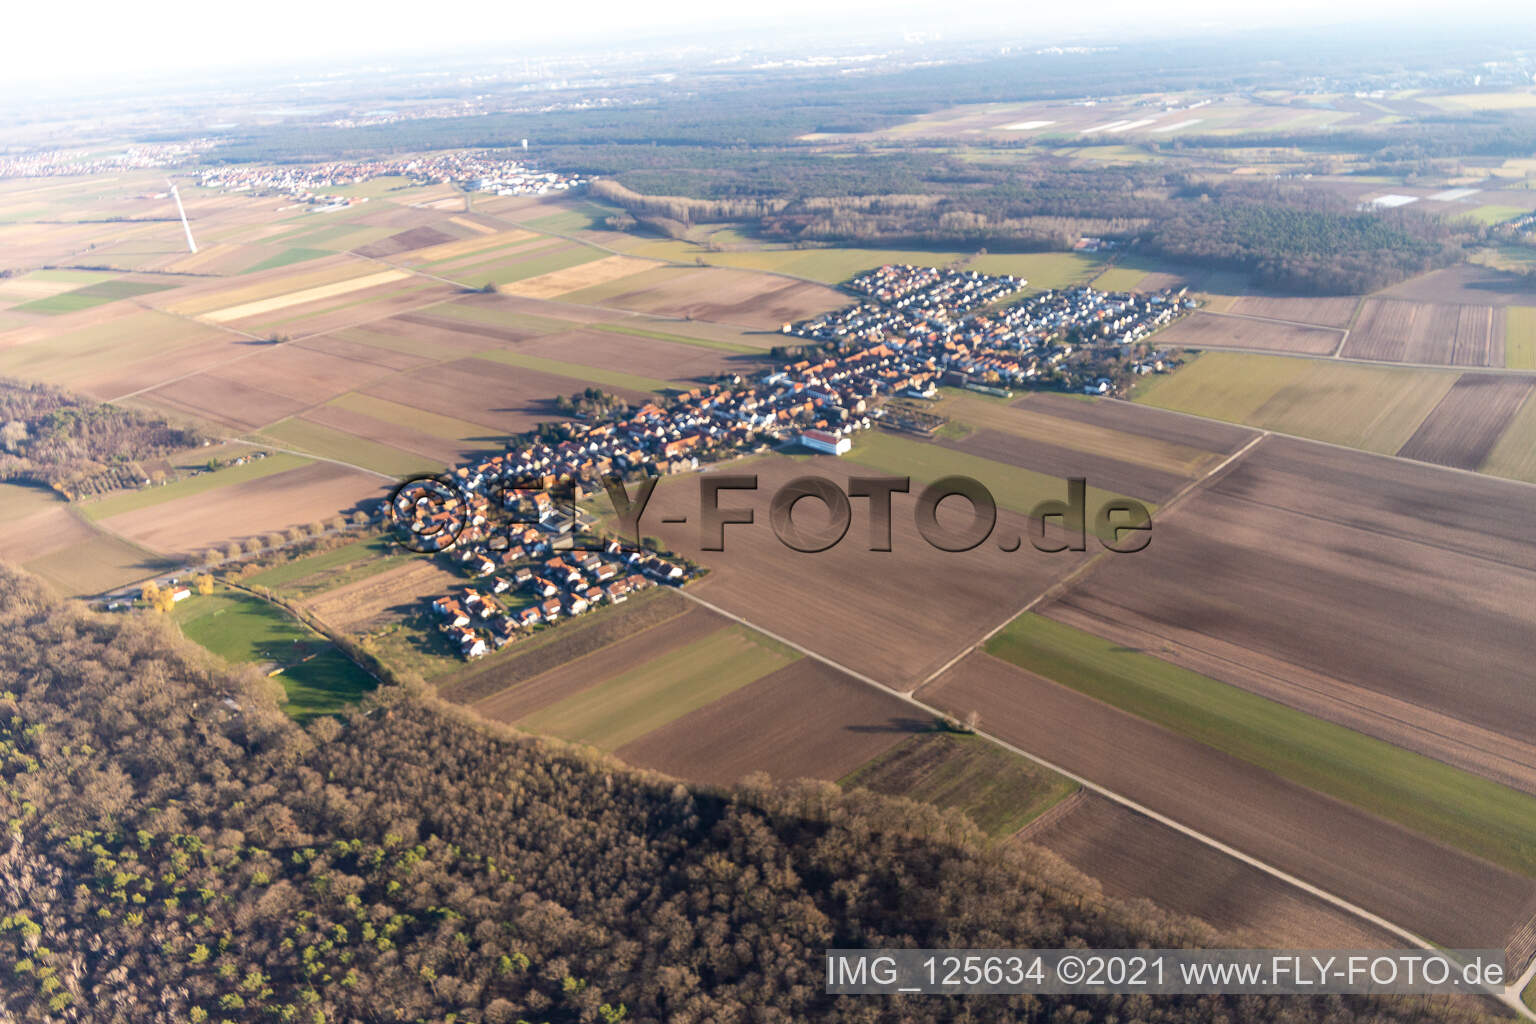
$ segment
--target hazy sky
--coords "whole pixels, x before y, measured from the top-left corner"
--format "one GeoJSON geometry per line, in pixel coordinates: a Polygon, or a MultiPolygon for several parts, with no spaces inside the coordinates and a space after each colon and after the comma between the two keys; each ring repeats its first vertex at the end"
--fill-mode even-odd
{"type": "Polygon", "coordinates": [[[751,16],[723,14],[741,6],[710,0],[592,0],[556,3],[529,0],[484,4],[438,4],[401,0],[260,0],[254,3],[131,3],[103,0],[51,3],[46,0],[18,0],[8,6],[0,49],[0,78],[62,82],[136,71],[163,72],[178,68],[238,67],[321,58],[461,49],[476,45],[502,45],[522,54],[532,44],[643,30],[691,31],[752,21],[809,27],[831,20],[887,25],[895,31],[945,29],[949,34],[1047,38],[1060,33],[1130,31],[1154,21],[1164,35],[1172,28],[1239,28],[1262,24],[1334,23],[1378,18],[1398,24],[1432,17],[1530,19],[1530,0],[1472,0],[1451,6],[1426,0],[1290,0],[1282,5],[1206,0],[1163,0],[1159,4],[1113,0],[1078,5],[1017,0],[971,0],[941,3],[901,0],[779,0],[750,7],[751,16]]]}

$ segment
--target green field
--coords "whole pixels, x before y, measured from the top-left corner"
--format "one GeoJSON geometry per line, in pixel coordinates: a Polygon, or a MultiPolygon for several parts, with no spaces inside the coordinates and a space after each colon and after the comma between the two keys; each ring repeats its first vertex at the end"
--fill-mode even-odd
{"type": "Polygon", "coordinates": [[[310,464],[311,460],[280,452],[237,466],[229,466],[194,477],[188,477],[160,486],[111,495],[102,499],[82,504],[82,511],[89,519],[99,521],[113,516],[234,484],[257,479],[310,464]]]}
{"type": "Polygon", "coordinates": [[[587,329],[598,331],[652,339],[741,354],[761,355],[765,350],[751,346],[632,327],[620,324],[602,323],[587,324],[587,329]]]}
{"type": "Polygon", "coordinates": [[[173,615],[185,636],[232,664],[257,663],[283,668],[275,677],[283,684],[287,698],[284,710],[299,720],[340,710],[374,687],[375,680],[343,655],[330,641],[292,618],[280,608],[248,594],[221,587],[208,596],[196,594],[176,605],[173,615]]]}
{"type": "Polygon", "coordinates": [[[1146,275],[1146,271],[1132,267],[1117,267],[1106,268],[1093,282],[1093,287],[1103,291],[1134,291],[1146,275]]]}
{"type": "Polygon", "coordinates": [[[471,276],[462,279],[474,286],[490,283],[505,285],[591,262],[611,255],[601,250],[583,245],[573,245],[545,255],[517,260],[504,260],[474,271],[471,276]]]}
{"type": "Polygon", "coordinates": [[[999,839],[1013,835],[1047,809],[1078,789],[1074,782],[977,737],[936,730],[909,738],[839,780],[844,787],[860,787],[964,812],[988,835],[999,839]]]}
{"type": "Polygon", "coordinates": [[[1536,798],[1488,780],[1034,614],[1024,614],[986,643],[988,653],[1266,770],[1463,849],[1525,875],[1536,877],[1536,798]]]}
{"type": "MultiPolygon", "coordinates": [[[[1026,515],[1043,500],[1066,500],[1068,487],[1062,479],[878,430],[860,433],[848,458],[870,467],[925,483],[952,475],[968,476],[982,483],[992,494],[998,506],[1026,515]]],[[[1086,507],[1089,531],[1093,532],[1095,511],[1106,501],[1120,496],[1089,485],[1087,490],[1086,507]]],[[[1155,504],[1141,502],[1150,511],[1155,511],[1155,504]]],[[[958,504],[964,499],[952,499],[958,504]]]]}
{"type": "Polygon", "coordinates": [[[1536,483],[1536,396],[1527,399],[1511,418],[1479,471],[1497,476],[1536,483]]]}
{"type": "Polygon", "coordinates": [[[1492,204],[1479,206],[1467,212],[1464,216],[1485,225],[1493,225],[1528,212],[1523,208],[1492,204]]]}
{"type": "Polygon", "coordinates": [[[1134,400],[1149,405],[1243,424],[1385,454],[1397,452],[1457,379],[1458,372],[1370,366],[1331,360],[1206,351],[1172,374],[1144,378],[1135,391],[1134,400]]]}
{"type": "Polygon", "coordinates": [[[561,211],[518,222],[523,226],[532,230],[569,234],[587,230],[608,230],[603,218],[624,212],[618,208],[599,203],[589,199],[561,201],[560,206],[565,208],[561,211]]]}
{"type": "Polygon", "coordinates": [[[745,627],[733,624],[536,712],[518,722],[518,727],[612,750],[638,738],[757,679],[798,659],[795,653],[745,627]]]}
{"type": "Polygon", "coordinates": [[[645,392],[663,392],[680,387],[676,383],[568,362],[527,355],[504,349],[495,349],[479,353],[476,357],[536,371],[570,378],[602,387],[626,389],[645,392]]]}
{"type": "Polygon", "coordinates": [[[298,246],[293,246],[244,268],[240,273],[250,273],[282,267],[332,254],[328,250],[298,246]]]}
{"type": "Polygon", "coordinates": [[[15,307],[18,312],[38,313],[56,315],[90,308],[110,302],[170,289],[176,285],[116,280],[109,280],[95,283],[15,307]]]}
{"type": "Polygon", "coordinates": [[[405,556],[385,537],[370,537],[314,555],[292,560],[248,576],[243,582],[252,587],[267,587],[289,596],[306,596],[343,585],[395,566],[405,556]]]}
{"type": "Polygon", "coordinates": [[[262,429],[259,435],[311,454],[355,465],[392,476],[402,477],[420,473],[435,473],[447,468],[437,460],[366,439],[302,419],[289,418],[262,429]]]}
{"type": "Polygon", "coordinates": [[[1505,366],[1516,369],[1536,369],[1536,307],[1511,306],[1506,311],[1506,339],[1505,366]]]}
{"type": "Polygon", "coordinates": [[[1524,988],[1521,998],[1525,1005],[1534,1012],[1536,1012],[1536,980],[1534,980],[1524,988]]]}

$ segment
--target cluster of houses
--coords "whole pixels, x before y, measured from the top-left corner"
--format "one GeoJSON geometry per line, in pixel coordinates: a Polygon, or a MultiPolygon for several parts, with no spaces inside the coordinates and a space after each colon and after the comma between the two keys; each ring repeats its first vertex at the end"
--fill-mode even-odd
{"type": "Polygon", "coordinates": [[[479,586],[466,586],[432,601],[432,610],[449,640],[464,659],[476,659],[492,648],[499,649],[538,628],[581,615],[603,603],[620,604],[637,591],[660,584],[681,585],[691,577],[687,568],[657,555],[608,540],[600,550],[559,549],[554,545],[559,534],[533,528],[515,532],[505,547],[489,545],[481,531],[468,540],[460,536],[455,557],[475,576],[479,586]]]}
{"type": "Polygon", "coordinates": [[[522,162],[475,152],[446,152],[408,158],[340,161],[309,165],[257,167],[214,167],[201,172],[198,185],[234,192],[283,195],[328,208],[347,205],[344,198],[325,194],[327,190],[358,184],[378,177],[404,177],[419,183],[458,183],[472,190],[493,192],[500,195],[541,194],[570,190],[586,182],[580,176],[541,171],[522,162]]]}
{"type": "MultiPolygon", "coordinates": [[[[1107,394],[1114,382],[1093,372],[1099,355],[1122,352],[1195,306],[1183,288],[1144,293],[1104,292],[1085,286],[1046,291],[1016,303],[1000,305],[1000,299],[1018,290],[1026,282],[1016,277],[992,277],[974,272],[898,266],[881,268],[850,281],[852,289],[877,299],[784,327],[784,333],[839,346],[841,362],[856,363],[870,354],[895,355],[909,367],[929,366],[947,384],[1024,385],[1037,380],[1049,367],[1066,386],[1107,394]]],[[[1158,372],[1163,360],[1155,357],[1134,364],[1133,373],[1158,372]]],[[[923,388],[910,388],[904,393],[926,398],[923,388]]]]}

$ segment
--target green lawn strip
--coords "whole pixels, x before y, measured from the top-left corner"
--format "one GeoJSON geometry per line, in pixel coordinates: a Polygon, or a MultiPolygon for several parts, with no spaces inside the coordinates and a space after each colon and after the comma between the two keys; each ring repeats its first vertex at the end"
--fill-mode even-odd
{"type": "Polygon", "coordinates": [[[476,354],[476,358],[485,359],[540,372],[562,376],[603,387],[619,388],[637,391],[662,392],[680,388],[677,383],[592,367],[580,364],[527,355],[503,349],[494,349],[476,354]]]}
{"type": "MultiPolygon", "coordinates": [[[[1067,483],[1063,479],[878,430],[860,433],[849,457],[862,464],[898,475],[911,476],[915,482],[930,483],[946,476],[957,475],[971,477],[986,486],[999,506],[1026,515],[1044,500],[1065,501],[1068,495],[1067,483]]],[[[1095,531],[1095,513],[1105,502],[1121,496],[1093,486],[1090,479],[1086,497],[1085,514],[1088,531],[1104,540],[1114,539],[1112,529],[1101,534],[1095,531]]],[[[1140,502],[1150,512],[1156,509],[1156,504],[1140,502]]]]}
{"type": "Polygon", "coordinates": [[[1029,613],[1016,619],[985,645],[989,653],[1261,768],[1529,876],[1536,877],[1536,798],[1480,777],[1045,618],[1029,613]]]}
{"type": "Polygon", "coordinates": [[[327,638],[309,629],[275,605],[236,590],[220,588],[210,595],[195,594],[177,605],[173,613],[185,636],[232,664],[271,663],[282,670],[275,675],[287,694],[286,712],[299,719],[332,713],[377,685],[372,677],[344,656],[327,638]]]}
{"type": "Polygon", "coordinates": [[[1009,837],[1078,788],[1078,784],[978,737],[936,730],[908,738],[855,770],[839,782],[846,787],[860,787],[964,812],[988,835],[999,839],[1009,837]]]}
{"type": "Polygon", "coordinates": [[[278,268],[321,257],[331,255],[331,251],[322,249],[298,246],[294,246],[259,261],[238,272],[243,274],[278,268]]]}
{"type": "Polygon", "coordinates": [[[1515,369],[1536,369],[1536,307],[1511,306],[1506,311],[1506,335],[1505,366],[1515,369]]]}
{"type": "MultiPolygon", "coordinates": [[[[316,554],[296,559],[253,574],[242,581],[244,585],[282,590],[288,585],[318,574],[325,574],[328,581],[333,576],[365,564],[375,571],[380,571],[397,565],[403,556],[392,553],[390,542],[382,537],[370,537],[316,554]]],[[[332,589],[349,579],[329,584],[325,589],[332,589]]]]}
{"type": "Polygon", "coordinates": [[[295,418],[289,418],[262,429],[259,435],[317,456],[356,465],[387,475],[403,477],[419,473],[435,473],[447,468],[438,460],[352,435],[326,426],[295,418]]]}
{"type": "Polygon", "coordinates": [[[733,624],[536,712],[518,722],[519,727],[593,745],[611,751],[798,659],[795,653],[745,627],[733,624]]]}
{"type": "Polygon", "coordinates": [[[760,355],[764,353],[763,349],[749,346],[632,327],[619,324],[601,323],[587,324],[587,329],[609,333],[622,334],[741,354],[760,355]]]}
{"type": "Polygon", "coordinates": [[[250,460],[240,466],[228,466],[194,477],[189,477],[164,485],[110,496],[97,501],[82,503],[81,510],[88,519],[95,521],[225,486],[257,479],[310,464],[312,460],[287,453],[273,453],[260,460],[250,460]]]}
{"type": "Polygon", "coordinates": [[[1536,979],[1532,979],[1534,980],[1523,990],[1521,998],[1525,1005],[1534,1012],[1536,1012],[1536,979]]]}

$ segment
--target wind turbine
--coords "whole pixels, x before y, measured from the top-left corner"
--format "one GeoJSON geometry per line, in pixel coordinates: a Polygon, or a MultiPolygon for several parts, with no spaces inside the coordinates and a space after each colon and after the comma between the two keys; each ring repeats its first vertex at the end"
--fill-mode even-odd
{"type": "Polygon", "coordinates": [[[198,252],[177,188],[173,182],[167,179],[171,194],[174,200],[184,229],[189,252],[193,254],[198,252]]]}

